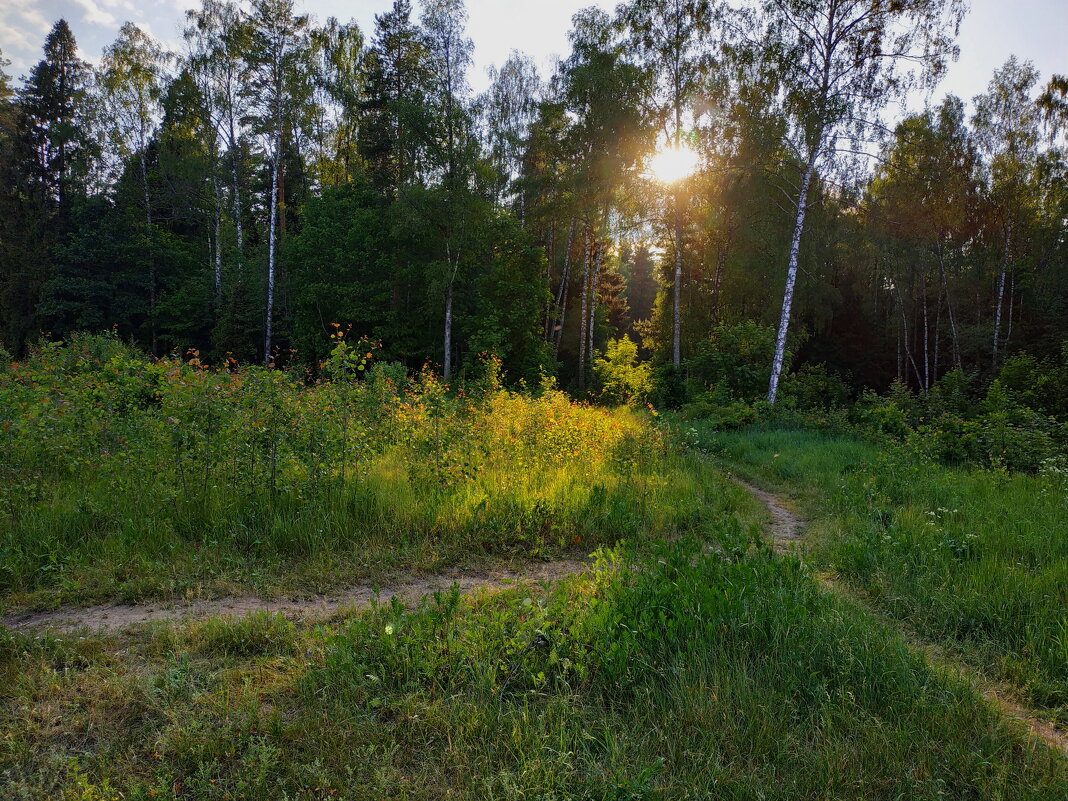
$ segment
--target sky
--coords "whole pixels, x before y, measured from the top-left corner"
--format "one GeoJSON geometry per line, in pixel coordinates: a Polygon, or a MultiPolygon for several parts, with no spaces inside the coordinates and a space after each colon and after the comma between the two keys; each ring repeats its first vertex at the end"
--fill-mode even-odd
{"type": "MultiPolygon", "coordinates": [[[[1034,61],[1044,83],[1052,73],[1068,74],[1068,0],[971,0],[972,9],[963,24],[959,40],[961,55],[933,96],[936,101],[949,91],[967,100],[982,92],[996,69],[1012,54],[1034,61]]],[[[62,17],[68,20],[85,58],[96,63],[104,47],[113,41],[123,21],[133,21],[178,51],[181,47],[181,30],[185,10],[199,5],[198,0],[0,0],[0,51],[13,62],[6,71],[18,78],[40,59],[43,41],[55,20],[62,17]]],[[[503,62],[513,48],[532,55],[544,75],[550,73],[555,55],[566,56],[570,18],[578,9],[594,4],[611,11],[618,0],[467,0],[469,19],[468,31],[475,45],[475,63],[469,79],[476,92],[487,87],[486,68],[503,62]]],[[[369,39],[372,32],[374,15],[388,10],[393,0],[297,0],[298,9],[322,20],[331,15],[343,20],[355,19],[369,39]]],[[[924,98],[912,97],[909,105],[921,107],[924,98]]]]}

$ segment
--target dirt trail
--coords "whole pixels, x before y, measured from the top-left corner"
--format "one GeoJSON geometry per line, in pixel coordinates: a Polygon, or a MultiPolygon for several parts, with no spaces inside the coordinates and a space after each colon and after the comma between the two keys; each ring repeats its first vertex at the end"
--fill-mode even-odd
{"type": "MultiPolygon", "coordinates": [[[[1068,757],[1068,731],[1059,729],[1032,710],[1014,700],[1014,693],[1008,686],[992,681],[955,659],[939,646],[921,639],[888,618],[870,603],[863,593],[828,575],[817,575],[817,579],[827,590],[848,598],[867,609],[881,620],[902,633],[910,648],[922,654],[928,662],[969,683],[993,706],[1005,717],[1023,724],[1031,734],[1053,749],[1068,757]]],[[[776,496],[733,476],[734,481],[763,503],[773,519],[769,532],[774,550],[779,553],[791,552],[803,543],[804,521],[781,502],[776,496]]]]}
{"type": "Polygon", "coordinates": [[[383,602],[395,597],[407,602],[415,602],[436,591],[449,589],[455,583],[464,594],[485,588],[494,589],[517,583],[535,583],[554,580],[581,572],[587,564],[574,559],[531,564],[520,570],[505,569],[484,571],[455,569],[379,587],[377,593],[372,585],[356,585],[339,594],[305,599],[268,601],[255,596],[242,596],[208,600],[177,601],[146,604],[108,604],[86,607],[66,607],[54,611],[8,615],[3,620],[3,625],[15,631],[48,630],[59,634],[87,630],[95,632],[119,632],[138,625],[158,621],[184,621],[216,616],[242,617],[263,610],[295,618],[326,618],[342,609],[357,609],[369,606],[376,597],[383,602]]]}
{"type": "Polygon", "coordinates": [[[773,521],[770,531],[772,548],[777,552],[782,553],[788,552],[801,543],[804,526],[802,519],[788,508],[774,495],[744,481],[736,477],[732,477],[733,481],[745,489],[763,503],[772,517],[773,521]]]}

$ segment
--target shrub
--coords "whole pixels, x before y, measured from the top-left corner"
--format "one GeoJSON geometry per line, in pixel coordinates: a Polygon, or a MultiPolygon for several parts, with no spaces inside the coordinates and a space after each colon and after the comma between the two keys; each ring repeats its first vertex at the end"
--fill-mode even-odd
{"type": "Polygon", "coordinates": [[[1018,354],[1007,359],[998,376],[998,383],[1020,404],[1043,414],[1054,416],[1063,421],[1068,420],[1068,342],[1064,342],[1059,357],[1040,360],[1027,354],[1018,354]]]}
{"type": "MultiPolygon", "coordinates": [[[[718,325],[709,339],[699,342],[694,355],[687,361],[687,368],[692,379],[706,389],[712,388],[729,394],[732,399],[749,401],[763,397],[767,392],[775,349],[775,330],[749,319],[740,323],[718,325]]],[[[788,370],[790,357],[788,353],[783,369],[788,370]]]]}
{"type": "Polygon", "coordinates": [[[866,433],[878,436],[905,437],[910,431],[908,414],[894,400],[881,397],[870,389],[863,393],[854,407],[851,417],[852,421],[866,433]]]}
{"type": "Polygon", "coordinates": [[[659,408],[677,409],[686,403],[688,395],[687,387],[682,371],[670,362],[656,366],[652,372],[650,400],[659,408]]]}
{"type": "Polygon", "coordinates": [[[823,364],[807,364],[786,377],[782,389],[783,399],[790,400],[798,409],[843,409],[848,403],[852,394],[851,389],[839,375],[829,370],[823,364]]]}
{"type": "Polygon", "coordinates": [[[618,339],[609,340],[604,357],[595,359],[593,365],[594,374],[601,388],[601,397],[609,403],[634,405],[645,402],[651,390],[652,382],[652,373],[650,365],[639,361],[637,346],[629,337],[625,336],[618,339]]]}

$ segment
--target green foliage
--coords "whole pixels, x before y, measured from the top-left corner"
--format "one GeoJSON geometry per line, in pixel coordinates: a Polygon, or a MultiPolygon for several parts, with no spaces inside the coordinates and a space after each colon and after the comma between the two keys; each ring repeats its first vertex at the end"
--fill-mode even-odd
{"type": "Polygon", "coordinates": [[[637,405],[646,401],[652,386],[652,369],[650,365],[640,361],[636,344],[629,337],[625,336],[618,339],[612,339],[607,343],[604,355],[594,359],[593,368],[595,377],[601,389],[601,398],[609,403],[616,404],[637,405]]]}
{"type": "Polygon", "coordinates": [[[992,381],[985,396],[976,401],[971,398],[972,381],[959,371],[953,371],[925,397],[911,393],[903,384],[895,384],[884,399],[867,391],[851,411],[851,417],[860,432],[905,443],[918,455],[952,465],[968,465],[1012,471],[1037,472],[1046,460],[1063,453],[1068,446],[1064,430],[1054,419],[1046,417],[1021,404],[1000,380],[992,381]]]}
{"type": "Polygon", "coordinates": [[[541,554],[611,541],[649,526],[664,533],[688,528],[687,502],[665,517],[647,504],[686,490],[663,485],[670,450],[663,436],[636,413],[575,406],[551,387],[534,397],[503,390],[500,361],[492,357],[455,392],[428,369],[408,379],[402,366],[374,362],[377,346],[351,340],[339,326],[319,379],[260,367],[207,368],[199,358],[150,360],[113,337],[75,336],[68,344],[48,343],[0,374],[0,584],[5,592],[37,592],[60,597],[168,595],[205,582],[257,582],[275,586],[300,571],[320,571],[319,581],[337,583],[341,577],[332,560],[347,560],[365,575],[392,562],[417,565],[462,561],[482,554],[541,554]]]}
{"type": "Polygon", "coordinates": [[[1013,398],[1016,402],[1041,414],[1052,416],[1063,422],[1068,422],[1068,340],[1061,345],[1060,354],[1056,357],[1039,359],[1027,354],[1017,354],[1006,360],[998,375],[998,382],[1013,398]]]}
{"type": "Polygon", "coordinates": [[[782,399],[801,410],[843,409],[848,405],[852,395],[851,389],[840,376],[821,364],[805,364],[799,369],[788,374],[784,379],[781,391],[782,399]]]}
{"type": "MultiPolygon", "coordinates": [[[[710,338],[699,343],[695,353],[686,363],[691,379],[706,389],[712,389],[729,398],[749,402],[766,396],[772,360],[775,348],[775,329],[752,320],[739,323],[718,325],[710,338]]],[[[789,365],[789,356],[784,363],[784,371],[789,365]]]]}

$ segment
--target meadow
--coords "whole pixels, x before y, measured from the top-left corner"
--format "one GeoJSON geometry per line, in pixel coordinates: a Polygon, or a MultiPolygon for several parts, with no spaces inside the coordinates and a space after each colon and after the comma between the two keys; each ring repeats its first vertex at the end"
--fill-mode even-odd
{"type": "Polygon", "coordinates": [[[120,799],[614,799],[1062,799],[1068,791],[1068,766],[1062,756],[1026,739],[954,675],[930,666],[895,633],[854,605],[823,592],[797,561],[752,548],[737,518],[727,516],[707,531],[714,551],[691,539],[647,550],[604,549],[588,572],[548,587],[522,587],[471,596],[440,592],[413,609],[391,604],[310,624],[268,615],[154,626],[121,638],[6,635],[0,647],[0,781],[10,798],[116,801],[120,799]]]}
{"type": "Polygon", "coordinates": [[[792,494],[813,525],[810,537],[812,561],[863,593],[864,598],[923,638],[944,645],[980,669],[1018,689],[1025,701],[1064,726],[1068,721],[1068,473],[1054,460],[1034,475],[995,469],[978,470],[940,466],[909,446],[878,446],[852,438],[811,431],[760,429],[713,433],[694,423],[689,438],[746,477],[792,494]]]}
{"type": "Polygon", "coordinates": [[[374,362],[374,343],[348,342],[338,330],[330,357],[316,376],[257,367],[206,368],[194,353],[185,359],[149,360],[111,337],[77,337],[65,345],[44,345],[23,362],[0,366],[0,596],[19,607],[256,592],[328,591],[353,581],[380,581],[401,572],[438,570],[445,566],[589,552],[627,537],[676,537],[701,526],[701,497],[716,490],[698,483],[668,446],[665,436],[634,412],[576,405],[549,385],[527,394],[502,390],[492,359],[481,376],[451,393],[429,369],[409,379],[402,368],[374,362]]]}
{"type": "MultiPolygon", "coordinates": [[[[760,536],[765,511],[704,452],[706,443],[643,410],[601,408],[571,401],[548,384],[530,391],[504,390],[490,361],[484,374],[449,390],[428,372],[411,378],[374,361],[374,348],[337,333],[331,358],[315,376],[234,365],[209,370],[195,357],[149,361],[106,336],[46,347],[3,371],[3,597],[6,608],[247,592],[296,596],[378,575],[404,575],[496,558],[521,567],[559,553],[588,557],[584,571],[552,582],[525,581],[462,595],[457,586],[406,605],[398,600],[295,619],[267,613],[144,625],[110,633],[0,630],[0,796],[81,801],[340,799],[830,799],[1062,799],[1068,795],[1068,761],[1000,713],[955,672],[927,662],[893,626],[821,586],[804,560],[776,554],[760,536]]],[[[813,464],[846,459],[799,440],[813,464]]],[[[737,434],[737,447],[764,448],[763,433],[737,434]]],[[[828,440],[832,446],[875,456],[867,444],[828,440]]]]}

